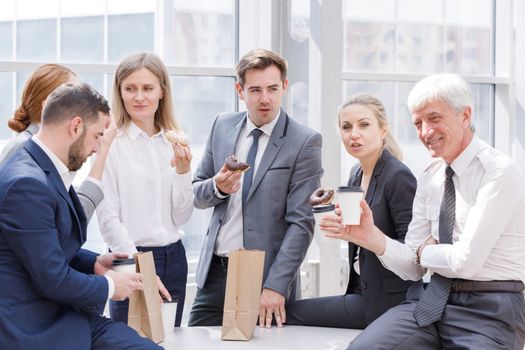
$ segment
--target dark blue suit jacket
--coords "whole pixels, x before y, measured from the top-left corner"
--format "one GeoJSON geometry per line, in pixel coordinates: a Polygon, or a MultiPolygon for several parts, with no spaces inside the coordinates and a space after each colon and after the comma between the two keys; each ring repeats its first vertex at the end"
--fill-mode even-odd
{"type": "MultiPolygon", "coordinates": [[[[373,171],[365,198],[372,211],[375,225],[384,233],[391,238],[404,242],[405,235],[412,217],[412,208],[417,182],[410,170],[400,161],[391,155],[388,151],[384,150],[373,171]]],[[[405,281],[383,266],[375,254],[368,250],[360,248],[359,258],[360,276],[355,270],[353,264],[357,251],[357,245],[349,243],[350,274],[347,294],[361,291],[363,298],[366,322],[369,324],[390,308],[404,302],[407,289],[412,285],[421,282],[405,281]]],[[[352,169],[348,184],[359,186],[362,178],[362,170],[358,164],[352,169]]]]}
{"type": "Polygon", "coordinates": [[[95,311],[98,305],[105,303],[108,293],[108,285],[105,277],[92,275],[96,254],[80,248],[86,239],[86,220],[83,210],[73,189],[68,193],[54,165],[41,148],[30,139],[0,168],[0,349],[91,349],[91,334],[86,312],[95,311]]]}

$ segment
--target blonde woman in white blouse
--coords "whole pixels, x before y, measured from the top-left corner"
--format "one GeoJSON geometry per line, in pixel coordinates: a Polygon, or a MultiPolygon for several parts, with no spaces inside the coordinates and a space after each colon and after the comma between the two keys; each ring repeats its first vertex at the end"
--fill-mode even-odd
{"type": "MultiPolygon", "coordinates": [[[[125,252],[131,255],[139,251],[153,251],[156,271],[171,296],[178,299],[179,305],[184,305],[187,276],[187,259],[181,239],[184,235],[181,226],[189,220],[193,209],[193,194],[190,168],[192,157],[191,151],[186,144],[171,144],[164,135],[169,130],[180,130],[173,113],[168,72],[162,62],[155,54],[142,53],[125,58],[118,66],[114,82],[112,108],[119,131],[110,150],[102,181],[104,188],[105,198],[97,212],[102,235],[111,250],[125,252]]],[[[126,301],[110,302],[110,315],[114,320],[127,322],[128,305],[126,301]]],[[[179,306],[176,317],[176,326],[180,325],[183,308],[179,306]]]]}

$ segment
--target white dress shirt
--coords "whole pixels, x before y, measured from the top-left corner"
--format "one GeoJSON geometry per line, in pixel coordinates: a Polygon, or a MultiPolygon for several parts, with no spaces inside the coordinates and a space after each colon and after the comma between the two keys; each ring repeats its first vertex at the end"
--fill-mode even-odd
{"type": "Polygon", "coordinates": [[[415,280],[423,276],[427,268],[431,273],[436,272],[446,277],[485,281],[490,280],[518,280],[525,281],[525,192],[524,179],[516,165],[510,158],[496,150],[474,136],[467,148],[450,164],[455,173],[453,179],[456,195],[456,217],[453,235],[453,244],[442,244],[425,246],[421,259],[421,267],[412,262],[413,253],[431,234],[434,239],[439,240],[439,212],[443,193],[446,163],[442,160],[433,161],[419,178],[413,209],[413,217],[407,232],[404,245],[387,237],[386,249],[384,255],[379,257],[383,264],[404,279],[415,280]]]}
{"type": "Polygon", "coordinates": [[[132,254],[137,253],[136,246],[146,246],[151,247],[164,246],[177,242],[184,234],[180,226],[188,221],[192,213],[194,196],[191,181],[191,171],[184,174],[177,174],[175,168],[172,168],[170,163],[173,156],[173,150],[170,142],[166,140],[162,131],[150,137],[134,123],[130,123],[127,129],[119,131],[110,148],[102,180],[105,198],[97,210],[97,214],[102,235],[112,250],[132,254]]]}
{"type": "MultiPolygon", "coordinates": [[[[231,194],[223,222],[219,230],[214,249],[215,254],[221,256],[228,256],[230,251],[243,248],[243,226],[242,203],[242,183],[245,179],[242,175],[240,189],[236,192],[231,194]]],[[[257,128],[247,116],[247,121],[240,133],[236,147],[235,157],[239,160],[245,162],[250,148],[253,143],[253,138],[250,134],[252,130],[257,128]]],[[[263,132],[259,138],[259,142],[255,159],[253,177],[255,177],[256,172],[267,145],[272,132],[280,116],[280,109],[277,115],[271,122],[258,128],[263,132]]],[[[217,195],[217,188],[214,181],[215,190],[217,195]]]]}
{"type": "MultiPolygon", "coordinates": [[[[63,162],[35,135],[31,138],[46,154],[50,159],[57,170],[64,184],[66,190],[68,193],[74,178],[76,172],[71,172],[63,162]]],[[[108,282],[108,294],[107,299],[110,299],[114,294],[115,287],[113,279],[109,276],[105,276],[108,282]]]]}

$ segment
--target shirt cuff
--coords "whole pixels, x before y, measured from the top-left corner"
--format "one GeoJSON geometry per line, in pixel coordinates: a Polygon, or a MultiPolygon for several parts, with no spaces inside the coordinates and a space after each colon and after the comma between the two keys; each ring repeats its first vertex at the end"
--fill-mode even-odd
{"type": "Polygon", "coordinates": [[[213,183],[214,193],[216,197],[220,199],[224,199],[228,197],[230,195],[227,195],[225,196],[220,193],[215,181],[215,177],[212,178],[213,183]]]}
{"type": "Polygon", "coordinates": [[[103,190],[103,185],[101,181],[91,176],[89,176],[84,180],[91,182],[96,185],[102,190],[103,190]]]}
{"type": "Polygon", "coordinates": [[[385,237],[386,239],[385,250],[382,256],[377,256],[380,261],[382,265],[389,269],[392,267],[405,264],[407,262],[412,262],[412,258],[413,254],[411,250],[404,244],[400,243],[400,242],[389,237],[385,237]],[[411,255],[406,255],[409,253],[411,255]]]}
{"type": "Polygon", "coordinates": [[[110,276],[106,275],[103,276],[106,277],[106,278],[108,282],[108,295],[107,299],[109,300],[113,297],[115,290],[115,285],[113,280],[110,276]]]}
{"type": "Polygon", "coordinates": [[[173,173],[174,175],[174,182],[178,184],[182,184],[184,185],[189,184],[190,188],[191,186],[192,178],[192,174],[191,170],[183,174],[181,174],[177,173],[174,169],[173,173]]]}

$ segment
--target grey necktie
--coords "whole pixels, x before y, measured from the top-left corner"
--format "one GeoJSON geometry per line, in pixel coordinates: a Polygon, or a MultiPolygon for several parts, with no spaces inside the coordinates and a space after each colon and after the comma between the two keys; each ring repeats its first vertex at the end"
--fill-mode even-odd
{"type": "MultiPolygon", "coordinates": [[[[429,325],[441,319],[446,304],[449,296],[452,283],[452,279],[434,273],[422,297],[418,302],[414,311],[414,316],[419,326],[424,327],[429,325]]],[[[449,165],[445,171],[446,176],[442,204],[441,202],[439,221],[439,236],[440,244],[451,244],[453,231],[455,220],[455,190],[452,178],[454,171],[449,165]]]]}
{"type": "Polygon", "coordinates": [[[254,172],[255,164],[255,158],[256,158],[259,141],[259,138],[262,134],[264,132],[256,128],[251,131],[250,134],[253,138],[253,142],[249,150],[246,163],[251,167],[245,172],[244,177],[242,191],[242,202],[244,206],[244,204],[251,187],[254,172]]]}

